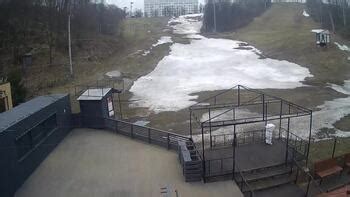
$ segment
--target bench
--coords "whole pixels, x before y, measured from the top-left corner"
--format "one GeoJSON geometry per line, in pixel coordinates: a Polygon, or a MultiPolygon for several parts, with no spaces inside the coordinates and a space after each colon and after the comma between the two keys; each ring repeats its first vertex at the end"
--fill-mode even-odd
{"type": "Polygon", "coordinates": [[[336,159],[332,158],[332,159],[323,160],[321,161],[315,162],[314,166],[315,174],[321,179],[320,183],[320,185],[323,179],[323,178],[339,173],[344,169],[338,165],[336,159]]]}
{"type": "Polygon", "coordinates": [[[350,153],[346,154],[344,156],[344,167],[350,168],[350,153]]]}

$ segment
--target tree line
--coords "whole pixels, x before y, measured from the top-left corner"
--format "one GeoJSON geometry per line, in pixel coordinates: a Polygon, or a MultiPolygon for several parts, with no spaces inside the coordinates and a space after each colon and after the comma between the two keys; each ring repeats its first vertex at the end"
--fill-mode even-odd
{"type": "Polygon", "coordinates": [[[83,33],[113,34],[117,32],[120,27],[121,22],[125,17],[124,11],[113,5],[106,5],[102,3],[96,3],[96,0],[0,0],[0,50],[11,50],[13,63],[20,63],[22,55],[30,50],[30,45],[35,44],[46,44],[49,48],[50,63],[52,63],[53,50],[57,50],[66,51],[68,47],[67,36],[67,32],[68,16],[70,16],[72,29],[71,31],[72,37],[78,39],[83,33]]]}
{"type": "Polygon", "coordinates": [[[350,6],[349,8],[350,0],[307,0],[306,4],[307,4],[308,11],[312,18],[317,22],[321,23],[322,27],[329,29],[335,33],[338,33],[345,37],[350,38],[350,6]]]}
{"type": "Polygon", "coordinates": [[[203,31],[209,32],[214,31],[230,31],[236,29],[245,25],[252,21],[256,17],[260,15],[267,9],[271,6],[271,0],[238,0],[233,3],[228,0],[223,0],[219,1],[209,0],[207,4],[206,4],[204,8],[203,31]]]}

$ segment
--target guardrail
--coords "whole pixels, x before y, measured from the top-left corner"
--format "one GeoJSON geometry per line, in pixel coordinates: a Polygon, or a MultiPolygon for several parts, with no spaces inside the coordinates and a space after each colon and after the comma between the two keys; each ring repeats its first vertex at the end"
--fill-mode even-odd
{"type": "MultiPolygon", "coordinates": [[[[237,132],[236,134],[237,138],[236,140],[237,146],[251,144],[259,142],[263,143],[265,140],[265,129],[259,129],[261,130],[256,130],[241,132],[237,132]]],[[[232,146],[234,135],[235,134],[221,134],[217,135],[212,135],[211,138],[212,143],[212,147],[216,148],[223,147],[232,146]]]]}
{"type": "Polygon", "coordinates": [[[141,140],[149,143],[158,145],[166,148],[169,149],[177,150],[179,141],[187,142],[190,141],[190,138],[185,136],[152,128],[149,127],[136,125],[132,123],[120,120],[110,119],[104,119],[105,130],[109,130],[119,134],[122,134],[131,137],[131,138],[141,140]]]}
{"type": "MultiPolygon", "coordinates": [[[[293,158],[293,163],[296,168],[296,171],[295,184],[297,184],[300,177],[303,177],[305,183],[305,178],[307,183],[305,190],[305,197],[314,196],[318,194],[324,193],[324,191],[320,188],[318,182],[317,184],[314,178],[310,173],[308,168],[304,168],[294,159],[293,158]],[[303,176],[300,175],[305,175],[303,176]]],[[[293,170],[295,170],[294,168],[293,170]]]]}
{"type": "Polygon", "coordinates": [[[245,195],[243,196],[249,197],[253,197],[255,196],[254,191],[251,187],[246,179],[243,174],[239,167],[236,164],[236,168],[238,172],[234,177],[234,178],[236,182],[237,184],[238,182],[238,186],[243,194],[245,195]],[[243,189],[245,186],[246,190],[243,189]]]}
{"type": "Polygon", "coordinates": [[[282,128],[281,127],[280,139],[288,141],[288,147],[295,151],[301,155],[305,157],[307,156],[308,147],[309,145],[308,141],[307,141],[296,135],[291,132],[289,132],[286,129],[282,128]],[[289,135],[287,134],[289,133],[289,135]]]}

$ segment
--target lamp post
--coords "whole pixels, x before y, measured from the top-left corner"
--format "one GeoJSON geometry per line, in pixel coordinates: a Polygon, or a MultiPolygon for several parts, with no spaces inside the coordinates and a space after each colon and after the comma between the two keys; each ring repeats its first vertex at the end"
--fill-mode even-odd
{"type": "Polygon", "coordinates": [[[213,0],[213,11],[214,15],[213,13],[214,17],[214,33],[218,32],[217,31],[216,16],[216,3],[215,5],[216,1],[217,0],[213,0]]]}

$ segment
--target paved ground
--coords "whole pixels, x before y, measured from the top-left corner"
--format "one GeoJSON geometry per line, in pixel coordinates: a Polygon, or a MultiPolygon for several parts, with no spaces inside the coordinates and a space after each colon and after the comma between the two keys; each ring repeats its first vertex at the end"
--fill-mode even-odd
{"type": "MultiPolygon", "coordinates": [[[[245,171],[254,169],[267,167],[281,164],[285,162],[285,153],[286,146],[285,142],[275,140],[273,145],[268,145],[263,143],[259,143],[239,146],[236,150],[236,158],[237,156],[236,165],[236,171],[240,170],[245,171]]],[[[209,164],[210,166],[210,173],[213,174],[222,172],[222,171],[231,173],[232,169],[232,148],[224,148],[220,149],[206,150],[206,160],[212,160],[205,163],[207,164],[206,169],[207,173],[209,173],[209,164]],[[226,158],[222,160],[220,158],[226,158]]]]}
{"type": "MultiPolygon", "coordinates": [[[[161,196],[160,192],[160,188],[169,185],[173,191],[176,189],[180,197],[195,196],[205,197],[214,196],[233,196],[237,197],[242,195],[235,183],[231,181],[210,183],[185,183],[182,175],[182,171],[175,152],[169,151],[159,147],[132,140],[126,137],[99,130],[81,129],[73,130],[66,138],[46,159],[29,178],[20,189],[16,193],[16,197],[63,197],[87,197],[92,196],[101,197],[105,196],[112,197],[123,197],[140,196],[144,197],[153,196],[161,196]]],[[[175,192],[171,195],[175,197],[175,192]]]]}

